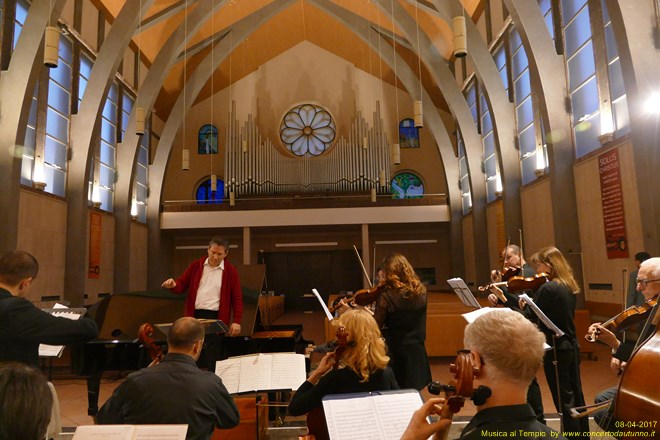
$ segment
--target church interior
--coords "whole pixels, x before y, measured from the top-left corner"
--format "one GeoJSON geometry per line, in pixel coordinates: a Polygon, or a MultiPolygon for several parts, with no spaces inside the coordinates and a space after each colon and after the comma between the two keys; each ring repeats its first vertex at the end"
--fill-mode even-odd
{"type": "MultiPolygon", "coordinates": [[[[180,275],[191,261],[205,255],[210,237],[221,236],[230,242],[228,259],[239,271],[247,311],[240,338],[259,341],[256,333],[280,327],[293,328],[295,342],[321,343],[334,337],[312,289],[317,289],[326,303],[340,292],[368,288],[382,259],[392,252],[405,254],[429,292],[425,341],[434,379],[449,378],[448,365],[462,346],[465,307],[445,280],[461,277],[483,306],[487,297],[477,289],[490,282],[491,270],[503,268],[502,249],[515,243],[526,257],[549,245],[558,248],[568,260],[580,287],[574,320],[582,358],[582,380],[587,404],[601,389],[617,385],[617,377],[609,368],[609,347],[583,340],[588,325],[615,317],[626,305],[637,252],[659,256],[660,192],[655,171],[660,164],[660,0],[1,0],[0,13],[0,254],[17,248],[35,255],[40,267],[28,300],[46,308],[57,302],[90,309],[109,298],[131,293],[145,293],[139,302],[113,306],[116,320],[171,322],[181,311],[183,302],[161,297],[163,280],[180,275]]],[[[60,395],[64,428],[88,424],[86,381],[71,373],[75,358],[68,347],[61,358],[42,360],[60,395]]],[[[110,394],[116,381],[103,375],[100,404],[110,394]]],[[[556,413],[546,383],[541,384],[547,414],[556,413]]]]}

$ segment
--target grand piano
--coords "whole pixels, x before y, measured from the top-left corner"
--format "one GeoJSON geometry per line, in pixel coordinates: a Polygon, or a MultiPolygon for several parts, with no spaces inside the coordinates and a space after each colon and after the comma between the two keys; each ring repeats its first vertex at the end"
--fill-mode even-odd
{"type": "MultiPolygon", "coordinates": [[[[138,341],[138,330],[143,323],[163,323],[172,322],[183,315],[185,295],[176,295],[164,289],[155,291],[137,292],[109,295],[90,307],[88,315],[96,320],[100,330],[98,338],[79,346],[73,355],[73,368],[77,374],[87,377],[88,395],[88,415],[94,416],[98,413],[100,384],[104,372],[109,370],[128,371],[146,367],[151,361],[145,348],[138,341]]],[[[302,338],[302,325],[281,326],[271,325],[260,320],[259,305],[266,305],[265,297],[259,298],[266,266],[260,265],[251,266],[237,266],[242,286],[244,307],[241,336],[225,338],[225,351],[228,356],[232,356],[262,352],[295,352],[303,353],[306,345],[302,338]]],[[[157,331],[153,338],[165,345],[165,336],[157,331]]]]}

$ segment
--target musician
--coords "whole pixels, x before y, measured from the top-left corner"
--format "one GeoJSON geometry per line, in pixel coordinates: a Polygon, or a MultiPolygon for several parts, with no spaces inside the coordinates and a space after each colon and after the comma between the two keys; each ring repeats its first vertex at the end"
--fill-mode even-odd
{"type": "Polygon", "coordinates": [[[392,370],[388,365],[389,359],[386,353],[386,347],[380,331],[371,314],[361,308],[347,310],[338,320],[340,326],[344,326],[347,333],[347,343],[340,361],[340,368],[333,369],[335,362],[334,353],[329,353],[325,355],[318,366],[298,389],[290,401],[289,408],[290,414],[296,416],[305,414],[312,410],[321,406],[323,397],[330,394],[337,394],[376,391],[394,390],[399,388],[392,370]]]}
{"type": "Polygon", "coordinates": [[[628,289],[628,293],[626,303],[626,307],[630,307],[634,305],[638,306],[642,305],[645,301],[645,299],[640,291],[637,290],[637,281],[639,269],[642,263],[652,257],[646,252],[642,251],[635,254],[634,260],[637,270],[630,273],[629,278],[628,289]]]}
{"type": "Polygon", "coordinates": [[[239,412],[232,398],[227,391],[221,379],[213,373],[200,370],[195,364],[200,355],[204,339],[204,326],[197,320],[190,317],[183,317],[174,322],[168,335],[168,353],[161,362],[154,366],[130,374],[124,382],[116,388],[112,395],[99,411],[97,418],[99,424],[189,424],[186,440],[206,440],[210,439],[215,427],[225,429],[237,426],[239,422],[239,412]]]}
{"type": "MultiPolygon", "coordinates": [[[[528,385],[542,364],[544,355],[543,343],[546,339],[536,326],[520,314],[507,310],[496,310],[479,317],[465,328],[464,346],[471,351],[472,355],[481,361],[480,372],[475,376],[474,388],[481,385],[490,389],[491,395],[485,399],[484,403],[477,406],[477,413],[463,430],[460,439],[479,439],[505,432],[508,438],[521,438],[539,437],[564,439],[558,433],[537,420],[533,409],[527,402],[527,389],[528,385]]],[[[440,419],[429,425],[426,418],[430,415],[440,415],[443,398],[431,398],[414,415],[401,440],[423,440],[435,433],[441,438],[447,433],[451,424],[448,419],[440,419]]]]}
{"type": "MultiPolygon", "coordinates": [[[[535,303],[559,329],[565,334],[555,342],[554,333],[541,322],[531,310],[526,308],[522,311],[527,317],[538,324],[540,329],[546,336],[546,342],[554,348],[547,351],[544,360],[544,372],[557,411],[562,413],[563,431],[589,433],[588,419],[575,419],[570,416],[570,408],[585,404],[581,385],[579,363],[579,346],[576,339],[574,319],[576,304],[576,298],[579,288],[572,269],[561,252],[556,247],[547,247],[540,250],[529,259],[538,274],[549,273],[551,281],[540,286],[532,296],[535,303]],[[555,351],[557,364],[555,365],[555,351]]],[[[520,302],[520,307],[524,308],[524,303],[520,302]]]]}
{"type": "MultiPolygon", "coordinates": [[[[534,276],[536,272],[534,268],[526,262],[523,257],[521,247],[511,244],[502,249],[502,257],[504,261],[504,269],[520,267],[521,269],[519,276],[526,278],[534,276]]],[[[544,411],[541,390],[535,376],[529,384],[527,401],[532,407],[540,422],[545,423],[544,411]]],[[[495,293],[488,294],[488,300],[490,305],[494,307],[500,304],[503,304],[507,307],[513,310],[520,310],[518,303],[518,297],[508,292],[508,290],[505,285],[501,290],[507,301],[501,301],[495,293]]],[[[491,272],[491,282],[501,282],[501,273],[495,270],[491,272]]]]}
{"type": "Polygon", "coordinates": [[[42,343],[54,345],[63,345],[87,341],[98,335],[98,327],[92,319],[82,317],[78,320],[72,320],[61,317],[56,317],[35,307],[31,302],[24,298],[30,290],[33,282],[37,276],[39,268],[37,260],[27,252],[16,250],[7,253],[0,257],[0,361],[14,361],[38,367],[39,363],[38,346],[42,343]]]}
{"type": "MultiPolygon", "coordinates": [[[[611,368],[618,372],[624,369],[636,345],[629,341],[623,343],[617,339],[616,335],[598,323],[594,323],[589,328],[589,332],[597,334],[598,339],[609,346],[612,350],[611,368]]],[[[637,289],[642,295],[645,301],[657,299],[660,293],[660,258],[655,257],[646,260],[640,264],[636,280],[637,289]]],[[[594,413],[594,418],[597,424],[606,431],[613,430],[615,421],[607,409],[594,413]]],[[[655,333],[656,327],[652,323],[658,307],[654,307],[647,319],[648,325],[641,335],[639,340],[643,342],[655,333]]],[[[603,391],[595,397],[595,403],[601,403],[612,399],[616,396],[617,386],[603,391]]]]}
{"type": "MultiPolygon", "coordinates": [[[[521,269],[519,276],[521,276],[525,278],[534,276],[536,272],[532,266],[527,263],[523,257],[521,248],[519,246],[510,244],[504,248],[501,255],[504,261],[504,270],[520,267],[521,269]]],[[[506,303],[500,300],[495,294],[492,293],[487,297],[492,306],[503,304],[512,309],[518,309],[518,297],[509,293],[506,287],[500,288],[507,299],[506,303]]],[[[491,273],[491,282],[500,282],[502,273],[494,269],[491,273]]]]}
{"type": "MultiPolygon", "coordinates": [[[[237,336],[241,330],[241,321],[243,310],[242,292],[237,269],[226,258],[229,251],[229,241],[216,236],[210,240],[207,251],[208,255],[192,262],[181,276],[175,280],[170,278],[163,282],[162,287],[169,289],[174,293],[179,294],[188,291],[185,303],[185,315],[201,319],[219,319],[230,326],[227,336],[237,336]]],[[[222,348],[223,335],[213,336],[209,335],[201,363],[210,370],[214,370],[215,361],[223,357],[222,348]]]]}
{"type": "Polygon", "coordinates": [[[43,374],[39,371],[24,364],[14,362],[0,363],[0,407],[2,411],[0,417],[0,440],[42,440],[46,437],[53,404],[53,395],[43,374]]]}
{"type": "Polygon", "coordinates": [[[382,331],[389,350],[390,363],[400,387],[421,390],[431,381],[431,375],[428,357],[425,349],[426,327],[427,297],[425,288],[409,262],[402,254],[394,253],[386,257],[383,262],[382,267],[384,274],[383,288],[376,301],[374,317],[382,331]]]}

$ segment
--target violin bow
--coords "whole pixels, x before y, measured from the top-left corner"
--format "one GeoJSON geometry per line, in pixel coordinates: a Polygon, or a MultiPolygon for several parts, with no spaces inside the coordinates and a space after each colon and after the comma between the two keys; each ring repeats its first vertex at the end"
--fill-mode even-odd
{"type": "MultiPolygon", "coordinates": [[[[519,229],[520,250],[520,252],[521,261],[524,260],[523,245],[523,236],[522,229],[519,229]]],[[[521,266],[522,268],[522,263],[521,266]]]]}
{"type": "Polygon", "coordinates": [[[371,280],[362,260],[358,250],[356,246],[354,245],[353,244],[353,248],[362,269],[364,277],[367,279],[370,288],[373,287],[371,280]]]}

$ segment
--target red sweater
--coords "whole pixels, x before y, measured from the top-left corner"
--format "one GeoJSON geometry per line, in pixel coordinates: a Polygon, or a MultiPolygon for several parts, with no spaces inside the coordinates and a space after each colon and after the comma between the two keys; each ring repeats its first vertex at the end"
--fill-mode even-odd
{"type": "MultiPolygon", "coordinates": [[[[222,278],[222,285],[219,294],[220,298],[218,318],[228,325],[237,322],[240,326],[243,310],[242,292],[237,270],[227,259],[224,259],[224,268],[222,278]],[[233,310],[233,318],[231,316],[233,310]]],[[[195,303],[197,293],[203,272],[204,264],[208,257],[203,257],[198,260],[192,262],[186,270],[176,281],[176,286],[170,290],[174,293],[179,294],[188,290],[188,294],[185,301],[185,316],[194,317],[195,303]]]]}

